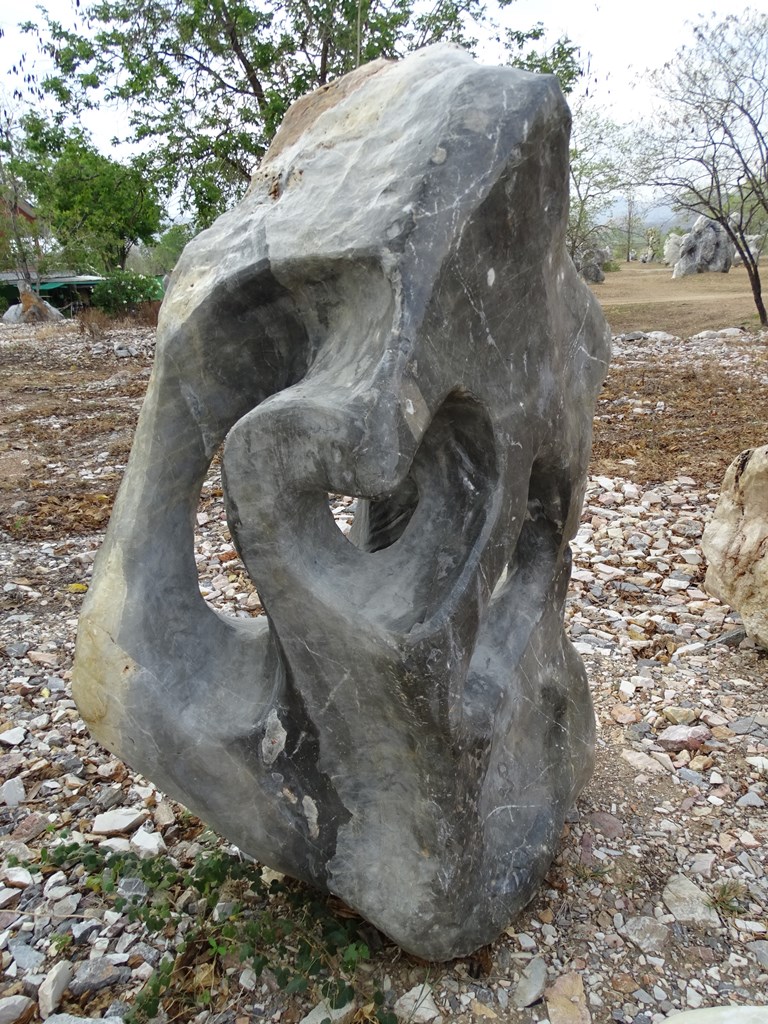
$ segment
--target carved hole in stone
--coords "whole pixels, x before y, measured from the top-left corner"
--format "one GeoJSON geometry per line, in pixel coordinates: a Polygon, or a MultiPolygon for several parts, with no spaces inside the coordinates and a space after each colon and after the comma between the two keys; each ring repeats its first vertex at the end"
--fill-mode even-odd
{"type": "Polygon", "coordinates": [[[221,460],[222,446],[213,457],[201,490],[196,516],[194,539],[194,553],[197,569],[200,592],[207,603],[218,611],[240,618],[249,618],[263,614],[263,609],[257,592],[235,548],[226,519],[221,474],[221,460]]]}
{"type": "Polygon", "coordinates": [[[562,540],[564,522],[567,515],[569,484],[567,476],[548,465],[545,459],[541,458],[532,466],[529,480],[525,516],[512,556],[500,572],[493,589],[491,597],[492,602],[498,599],[515,577],[520,576],[520,582],[546,572],[548,566],[553,565],[562,540]]]}
{"type": "Polygon", "coordinates": [[[353,523],[347,538],[356,546],[366,552],[371,553],[389,548],[402,536],[416,509],[419,500],[418,487],[410,474],[395,492],[385,498],[375,500],[367,499],[358,499],[353,523]]]}
{"type": "Polygon", "coordinates": [[[329,494],[328,501],[330,511],[336,525],[344,537],[348,537],[353,526],[358,504],[358,499],[352,496],[337,494],[329,494]]]}

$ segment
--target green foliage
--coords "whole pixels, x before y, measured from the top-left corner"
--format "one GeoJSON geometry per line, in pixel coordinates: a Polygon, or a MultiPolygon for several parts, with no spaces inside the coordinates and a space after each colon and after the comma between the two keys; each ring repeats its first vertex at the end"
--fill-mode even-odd
{"type": "Polygon", "coordinates": [[[131,268],[143,273],[154,275],[163,275],[173,270],[184,248],[194,235],[194,230],[190,224],[177,224],[171,226],[163,233],[155,244],[141,247],[132,253],[130,262],[131,268]]]}
{"type": "Polygon", "coordinates": [[[58,263],[69,268],[102,273],[123,267],[132,245],[152,242],[160,227],[161,213],[157,191],[143,161],[136,159],[126,165],[101,155],[79,129],[66,132],[59,119],[51,122],[31,112],[20,120],[23,132],[15,165],[19,177],[24,183],[29,197],[34,197],[40,219],[47,224],[57,243],[56,256],[58,263]]]}
{"type": "MultiPolygon", "coordinates": [[[[441,0],[425,7],[412,0],[270,0],[257,6],[250,0],[97,0],[84,10],[83,20],[88,29],[72,30],[43,11],[43,28],[28,23],[26,30],[38,36],[43,53],[54,65],[54,71],[32,88],[55,99],[67,113],[76,116],[85,107],[95,105],[102,95],[129,105],[134,139],[148,149],[154,172],[168,194],[177,190],[183,208],[192,211],[202,227],[242,194],[291,102],[364,63],[380,57],[396,58],[435,41],[449,41],[472,48],[480,36],[496,38],[505,48],[511,62],[533,70],[555,71],[568,90],[580,73],[576,48],[563,38],[543,58],[525,47],[541,38],[543,28],[503,33],[482,0],[441,0]]],[[[499,0],[490,10],[507,7],[511,0],[499,0]]]]}
{"type": "Polygon", "coordinates": [[[73,936],[69,933],[55,933],[51,938],[50,942],[51,950],[56,957],[69,948],[73,941],[73,936]]]}
{"type": "Polygon", "coordinates": [[[92,302],[95,307],[113,316],[135,312],[142,303],[162,298],[162,287],[156,279],[130,271],[115,271],[93,288],[92,302]]]}
{"type": "MultiPolygon", "coordinates": [[[[24,195],[25,188],[19,172],[18,145],[19,126],[12,112],[4,109],[0,115],[0,270],[15,270],[21,278],[31,283],[40,252],[39,221],[31,222],[24,212],[23,204],[28,197],[24,195]]],[[[27,206],[27,215],[31,212],[27,206]]]]}
{"type": "Polygon", "coordinates": [[[358,994],[356,985],[366,987],[361,993],[374,1009],[368,1019],[384,1024],[396,1024],[378,989],[371,991],[371,978],[358,970],[370,957],[370,951],[360,932],[362,921],[335,915],[327,900],[299,883],[264,880],[259,866],[214,847],[202,850],[190,866],[177,866],[165,855],[142,859],[131,853],[106,853],[100,848],[64,842],[41,849],[41,864],[86,873],[80,882],[101,895],[106,905],[126,915],[130,923],[138,922],[149,932],[171,938],[176,958],[165,956],[138,995],[128,1017],[128,1024],[143,1024],[163,1011],[172,1019],[188,1019],[190,1006],[212,1004],[215,988],[230,966],[249,965],[257,977],[268,969],[286,994],[305,995],[315,1001],[325,998],[333,1008],[345,1004],[358,994]],[[210,966],[206,988],[197,991],[186,982],[190,962],[210,966]],[[128,880],[141,895],[126,896],[128,880]]]}

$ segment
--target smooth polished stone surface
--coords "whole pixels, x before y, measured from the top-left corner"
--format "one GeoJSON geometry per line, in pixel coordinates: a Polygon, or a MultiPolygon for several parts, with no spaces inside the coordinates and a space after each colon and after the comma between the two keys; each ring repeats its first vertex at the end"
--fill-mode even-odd
{"type": "Polygon", "coordinates": [[[129,464],[83,611],[73,687],[82,714],[99,740],[261,862],[337,894],[401,945],[424,958],[449,959],[493,939],[531,898],[548,868],[566,815],[592,771],[594,720],[583,664],[563,632],[563,610],[588,463],[594,400],[606,370],[610,335],[596,301],[565,254],[569,113],[555,78],[478,65],[460,49],[437,45],[398,63],[369,64],[293,105],[243,202],[187,246],[161,311],[156,363],[129,464]],[[224,438],[224,484],[230,528],[268,616],[248,621],[217,614],[200,597],[193,554],[193,526],[201,483],[224,438]],[[327,492],[358,496],[358,509],[349,540],[334,526],[327,492]]]}

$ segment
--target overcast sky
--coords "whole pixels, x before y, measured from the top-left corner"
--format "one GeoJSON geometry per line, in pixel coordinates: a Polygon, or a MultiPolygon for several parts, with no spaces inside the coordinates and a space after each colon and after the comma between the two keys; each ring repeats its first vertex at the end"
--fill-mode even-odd
{"type": "MultiPolygon", "coordinates": [[[[611,109],[615,120],[625,122],[650,112],[652,100],[645,69],[660,67],[671,58],[679,47],[692,39],[691,24],[711,15],[712,0],[709,4],[696,0],[643,0],[634,4],[619,0],[516,0],[503,14],[505,22],[516,28],[527,29],[539,21],[543,23],[551,41],[564,34],[581,47],[583,62],[589,57],[591,71],[590,88],[597,101],[611,109]]],[[[17,59],[20,50],[33,50],[31,37],[22,37],[15,28],[19,20],[38,16],[33,7],[4,1],[0,7],[0,24],[5,34],[0,41],[0,77],[5,79],[5,92],[12,92],[14,83],[7,71],[17,59]]],[[[101,115],[89,124],[99,145],[106,148],[109,140],[119,129],[115,113],[101,115]]],[[[73,0],[49,0],[47,7],[66,23],[74,23],[73,0]]],[[[742,13],[745,5],[739,0],[717,0],[717,20],[731,13],[742,13]]]]}
{"type": "MultiPolygon", "coordinates": [[[[710,19],[720,21],[730,14],[742,14],[747,6],[744,0],[704,0],[641,0],[633,3],[626,0],[516,0],[504,14],[514,27],[526,28],[538,21],[543,23],[551,39],[566,35],[581,48],[583,61],[590,55],[592,78],[591,88],[600,103],[612,108],[614,119],[621,122],[634,120],[649,113],[652,108],[652,93],[647,82],[647,69],[660,68],[671,59],[679,48],[693,40],[691,25],[710,19]]],[[[759,0],[754,6],[761,7],[766,0],[759,0]]]]}

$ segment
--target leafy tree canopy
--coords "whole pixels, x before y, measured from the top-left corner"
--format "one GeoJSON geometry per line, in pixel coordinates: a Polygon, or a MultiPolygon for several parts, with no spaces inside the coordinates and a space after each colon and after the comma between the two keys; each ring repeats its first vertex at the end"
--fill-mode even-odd
{"type": "Polygon", "coordinates": [[[132,251],[129,262],[129,268],[146,275],[162,275],[172,272],[184,248],[194,235],[192,225],[185,223],[171,225],[161,235],[155,243],[138,247],[132,251]]]}
{"type": "Polygon", "coordinates": [[[39,219],[46,224],[57,245],[47,259],[72,269],[108,272],[124,266],[131,247],[141,242],[150,243],[161,228],[162,212],[157,193],[139,158],[127,163],[120,163],[100,154],[81,131],[65,131],[60,122],[50,122],[35,114],[27,114],[20,120],[23,133],[14,163],[16,173],[26,187],[27,196],[35,202],[39,219]]]}
{"type": "MultiPolygon", "coordinates": [[[[144,143],[154,172],[167,194],[178,193],[182,208],[192,211],[203,226],[241,195],[287,109],[296,98],[363,63],[379,57],[395,58],[434,41],[451,41],[473,49],[480,37],[493,38],[505,48],[510,63],[558,74],[565,89],[570,89],[580,73],[577,48],[564,38],[541,57],[530,46],[543,36],[541,24],[527,31],[501,31],[482,0],[436,0],[433,6],[410,0],[197,0],[98,0],[85,9],[81,29],[72,32],[43,11],[43,25],[26,24],[25,30],[38,36],[40,48],[54,62],[54,72],[31,87],[53,97],[72,115],[105,99],[127,104],[134,140],[144,143]]],[[[495,11],[513,1],[497,0],[495,11]]]]}

